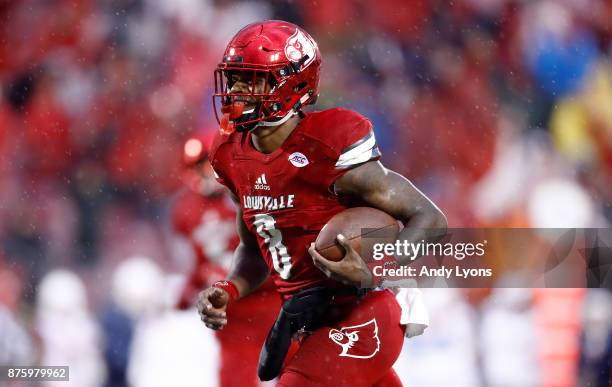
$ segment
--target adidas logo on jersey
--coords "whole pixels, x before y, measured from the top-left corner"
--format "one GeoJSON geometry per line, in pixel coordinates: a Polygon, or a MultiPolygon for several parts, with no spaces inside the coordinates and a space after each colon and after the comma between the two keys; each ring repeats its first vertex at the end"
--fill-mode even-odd
{"type": "Polygon", "coordinates": [[[270,189],[270,187],[267,183],[265,175],[266,174],[262,174],[261,176],[257,178],[254,188],[257,190],[265,190],[269,191],[270,189]]]}

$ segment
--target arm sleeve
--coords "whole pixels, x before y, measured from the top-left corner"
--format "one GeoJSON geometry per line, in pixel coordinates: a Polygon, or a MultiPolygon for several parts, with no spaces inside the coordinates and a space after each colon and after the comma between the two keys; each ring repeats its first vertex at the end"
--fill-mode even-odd
{"type": "Polygon", "coordinates": [[[354,119],[350,120],[346,128],[335,143],[330,144],[332,151],[332,156],[324,178],[324,183],[333,193],[333,185],[336,180],[347,172],[354,168],[367,162],[380,159],[381,153],[377,144],[371,122],[362,116],[357,116],[358,119],[354,119]]]}

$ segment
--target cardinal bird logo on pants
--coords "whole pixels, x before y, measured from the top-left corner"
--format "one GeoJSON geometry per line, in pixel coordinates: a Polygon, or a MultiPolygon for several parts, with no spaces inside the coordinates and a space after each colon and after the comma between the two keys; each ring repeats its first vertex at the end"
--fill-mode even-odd
{"type": "Polygon", "coordinates": [[[329,338],[335,343],[342,347],[342,351],[339,356],[365,359],[373,357],[379,350],[380,344],[380,340],[378,336],[378,326],[375,318],[363,324],[341,328],[340,330],[336,329],[330,329],[329,334],[329,338]]]}

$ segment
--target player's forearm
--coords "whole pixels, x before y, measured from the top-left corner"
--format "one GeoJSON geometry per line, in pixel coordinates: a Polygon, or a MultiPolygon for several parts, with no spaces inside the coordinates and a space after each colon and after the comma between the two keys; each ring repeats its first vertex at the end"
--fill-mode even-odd
{"type": "Polygon", "coordinates": [[[269,273],[268,269],[259,250],[248,246],[242,243],[235,250],[234,256],[228,279],[234,283],[238,289],[240,297],[244,297],[258,288],[266,279],[269,273]]]}
{"type": "MultiPolygon", "coordinates": [[[[422,210],[418,211],[408,218],[404,220],[404,228],[399,234],[397,239],[403,243],[405,241],[410,244],[416,244],[422,241],[429,242],[434,242],[439,240],[446,234],[447,226],[447,220],[443,213],[435,206],[427,206],[422,210]]],[[[399,264],[404,265],[409,264],[415,257],[401,256],[397,258],[399,264]]]]}

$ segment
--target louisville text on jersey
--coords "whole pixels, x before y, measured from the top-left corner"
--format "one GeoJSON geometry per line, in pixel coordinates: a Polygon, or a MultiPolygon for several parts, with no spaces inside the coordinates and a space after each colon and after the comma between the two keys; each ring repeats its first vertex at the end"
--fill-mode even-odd
{"type": "Polygon", "coordinates": [[[249,209],[270,211],[279,210],[287,208],[293,208],[295,195],[293,193],[288,195],[281,195],[276,197],[268,196],[257,195],[253,196],[249,195],[243,195],[243,209],[249,209]]]}

